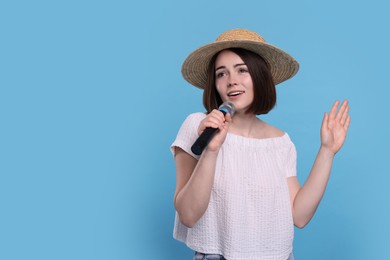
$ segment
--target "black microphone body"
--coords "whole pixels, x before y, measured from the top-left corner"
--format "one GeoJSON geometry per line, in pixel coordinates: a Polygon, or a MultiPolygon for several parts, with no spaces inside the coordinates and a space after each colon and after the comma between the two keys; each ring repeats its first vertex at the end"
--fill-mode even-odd
{"type": "MultiPolygon", "coordinates": [[[[206,147],[217,132],[220,129],[216,128],[207,127],[198,138],[193,145],[192,144],[191,151],[196,155],[200,155],[203,151],[205,147],[206,147]]],[[[222,112],[225,116],[227,112],[228,114],[229,112],[232,117],[234,115],[235,109],[234,105],[230,102],[224,102],[219,108],[218,110],[222,112]]]]}

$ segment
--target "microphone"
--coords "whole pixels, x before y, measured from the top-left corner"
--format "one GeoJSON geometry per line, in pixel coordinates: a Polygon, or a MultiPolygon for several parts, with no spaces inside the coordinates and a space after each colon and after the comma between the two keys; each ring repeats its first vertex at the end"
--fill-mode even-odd
{"type": "MultiPolygon", "coordinates": [[[[192,144],[191,151],[196,155],[200,155],[216,133],[217,133],[218,129],[219,128],[215,128],[207,127],[198,138],[193,145],[192,144]]],[[[230,113],[231,116],[233,116],[235,112],[235,108],[233,103],[229,102],[225,102],[217,109],[220,111],[225,115],[227,114],[225,113],[230,113]]]]}

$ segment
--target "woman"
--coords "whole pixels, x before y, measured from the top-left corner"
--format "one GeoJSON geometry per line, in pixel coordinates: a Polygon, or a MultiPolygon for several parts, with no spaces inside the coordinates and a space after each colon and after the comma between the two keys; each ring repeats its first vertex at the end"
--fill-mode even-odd
{"type": "Polygon", "coordinates": [[[189,115],[183,124],[171,148],[175,158],[177,182],[174,203],[177,212],[173,236],[195,251],[195,259],[293,259],[292,249],[294,225],[302,229],[313,216],[325,191],[334,157],[344,143],[350,122],[348,102],[344,100],[339,109],[339,101],[335,102],[329,113],[325,113],[321,129],[321,145],[308,179],[301,188],[296,176],[296,150],[287,133],[262,121],[257,115],[267,114],[276,104],[276,94],[275,85],[284,81],[295,75],[299,67],[298,63],[287,53],[267,43],[257,34],[249,30],[235,29],[221,34],[214,43],[203,46],[189,55],[183,64],[182,73],[185,79],[195,86],[204,89],[203,103],[208,113],[196,113],[189,115]],[[217,132],[199,157],[191,152],[191,146],[206,128],[218,128],[217,132]],[[233,117],[218,110],[219,106],[227,100],[235,105],[235,113],[233,117]]]}

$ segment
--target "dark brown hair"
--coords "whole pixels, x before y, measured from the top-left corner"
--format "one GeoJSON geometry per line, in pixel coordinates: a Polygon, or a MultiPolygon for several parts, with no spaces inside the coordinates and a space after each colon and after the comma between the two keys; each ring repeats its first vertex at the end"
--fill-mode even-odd
{"type": "MultiPolygon", "coordinates": [[[[275,86],[269,66],[263,58],[257,54],[247,50],[239,48],[230,48],[229,50],[233,52],[239,56],[247,66],[250,75],[251,75],[254,91],[253,89],[254,97],[251,106],[247,109],[246,113],[252,113],[257,115],[266,114],[276,105],[276,91],[275,86]]],[[[219,95],[215,85],[215,63],[219,52],[213,56],[209,64],[208,72],[208,76],[205,89],[203,95],[203,103],[208,113],[210,113],[213,109],[217,109],[222,103],[222,99],[219,95]]]]}

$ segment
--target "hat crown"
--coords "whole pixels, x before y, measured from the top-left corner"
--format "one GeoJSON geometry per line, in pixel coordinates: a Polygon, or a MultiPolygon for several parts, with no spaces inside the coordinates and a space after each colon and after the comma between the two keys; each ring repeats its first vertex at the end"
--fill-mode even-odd
{"type": "Polygon", "coordinates": [[[198,88],[205,89],[207,82],[209,65],[213,56],[224,49],[239,48],[248,50],[262,57],[269,66],[275,85],[280,83],[290,78],[296,74],[299,68],[299,63],[287,53],[280,49],[268,43],[258,34],[246,29],[238,28],[222,32],[214,42],[207,44],[193,51],[184,61],[182,67],[182,75],[187,81],[198,88]]]}
{"type": "Polygon", "coordinates": [[[252,31],[244,29],[234,29],[221,33],[216,40],[216,42],[229,41],[243,41],[247,40],[248,41],[252,41],[266,43],[266,41],[258,34],[252,31]]]}

